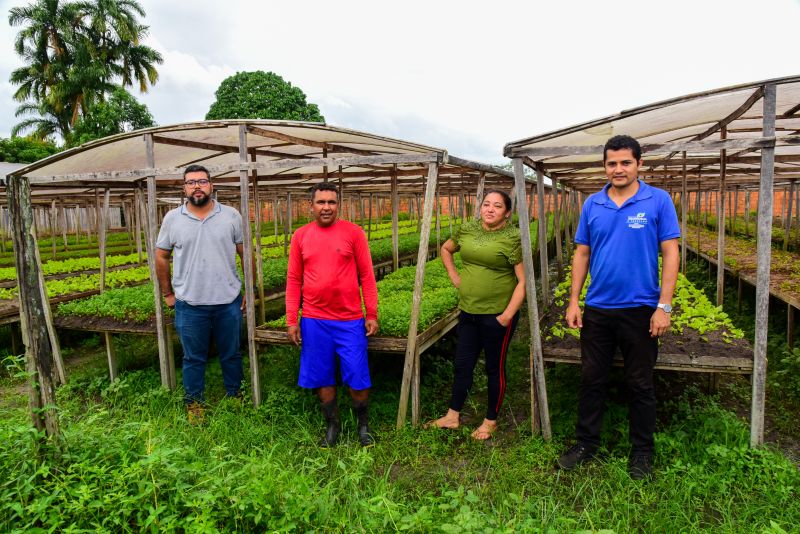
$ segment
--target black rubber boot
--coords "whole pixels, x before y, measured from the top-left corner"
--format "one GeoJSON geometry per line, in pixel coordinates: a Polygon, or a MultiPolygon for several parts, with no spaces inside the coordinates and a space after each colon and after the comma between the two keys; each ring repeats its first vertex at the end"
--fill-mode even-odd
{"type": "Polygon", "coordinates": [[[356,414],[358,422],[357,431],[360,444],[364,447],[369,447],[375,444],[376,440],[375,436],[369,428],[368,423],[368,401],[357,402],[353,401],[353,408],[356,414]]]}
{"type": "Polygon", "coordinates": [[[320,405],[326,421],[326,432],[319,442],[319,446],[325,448],[332,447],[337,443],[339,435],[341,431],[341,425],[339,415],[337,400],[334,399],[326,403],[321,403],[320,405]]]}

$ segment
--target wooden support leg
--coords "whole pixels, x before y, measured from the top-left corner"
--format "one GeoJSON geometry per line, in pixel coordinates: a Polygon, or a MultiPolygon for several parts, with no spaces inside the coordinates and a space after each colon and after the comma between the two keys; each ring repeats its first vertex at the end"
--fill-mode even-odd
{"type": "Polygon", "coordinates": [[[795,308],[791,304],[787,304],[787,344],[790,350],[794,347],[794,341],[795,319],[795,308]]]}
{"type": "Polygon", "coordinates": [[[166,348],[167,350],[167,367],[169,383],[169,387],[172,391],[176,389],[175,361],[174,354],[174,344],[176,337],[176,333],[173,324],[169,323],[166,328],[167,338],[166,348]]]}
{"type": "Polygon", "coordinates": [[[24,351],[21,344],[21,325],[13,324],[8,328],[10,329],[12,354],[16,356],[22,354],[24,351]]]}
{"type": "Polygon", "coordinates": [[[118,364],[113,343],[112,333],[106,332],[104,334],[105,345],[108,363],[109,375],[110,381],[112,382],[118,378],[118,364]]]}
{"type": "Polygon", "coordinates": [[[737,305],[738,313],[741,314],[742,308],[743,283],[741,276],[739,276],[737,286],[737,305]]]}
{"type": "Polygon", "coordinates": [[[419,342],[418,340],[414,356],[414,363],[412,373],[413,373],[411,386],[412,420],[412,425],[416,426],[419,424],[420,416],[420,361],[419,342]]]}

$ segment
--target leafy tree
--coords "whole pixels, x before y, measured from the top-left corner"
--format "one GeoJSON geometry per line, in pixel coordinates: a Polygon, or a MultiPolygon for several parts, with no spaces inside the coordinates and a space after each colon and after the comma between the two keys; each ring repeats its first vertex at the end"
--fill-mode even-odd
{"type": "Polygon", "coordinates": [[[155,125],[153,118],[146,106],[140,103],[129,93],[124,89],[118,86],[111,94],[107,101],[96,103],[88,110],[87,114],[77,121],[67,143],[68,147],[77,146],[93,140],[120,133],[153,126],[155,125]]]}
{"type": "Polygon", "coordinates": [[[143,93],[158,80],[158,74],[154,66],[164,61],[158,52],[139,43],[147,35],[148,27],[139,23],[138,17],[144,17],[145,12],[136,0],[85,0],[70,2],[59,0],[36,0],[27,6],[11,8],[8,22],[13,26],[22,26],[15,40],[15,50],[26,64],[11,73],[10,82],[19,86],[14,96],[21,104],[15,115],[28,117],[14,128],[14,133],[32,129],[35,136],[42,138],[57,133],[67,140],[75,123],[95,102],[103,102],[118,84],[131,87],[135,82],[143,93]]]}
{"type": "Polygon", "coordinates": [[[12,137],[5,139],[0,137],[0,161],[15,163],[30,163],[56,153],[60,150],[53,142],[46,140],[41,140],[28,137],[12,137]]]}
{"type": "Polygon", "coordinates": [[[216,92],[216,99],[206,116],[206,120],[221,119],[267,119],[325,122],[324,118],[320,113],[317,105],[308,103],[304,92],[273,72],[256,71],[254,72],[240,72],[224,80],[216,92]]]}

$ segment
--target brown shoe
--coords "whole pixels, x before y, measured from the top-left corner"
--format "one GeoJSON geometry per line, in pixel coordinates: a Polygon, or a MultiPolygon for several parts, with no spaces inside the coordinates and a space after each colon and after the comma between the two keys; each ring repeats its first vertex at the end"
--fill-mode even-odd
{"type": "Polygon", "coordinates": [[[203,405],[198,402],[192,402],[186,405],[188,422],[192,425],[199,425],[205,422],[205,409],[203,405]]]}

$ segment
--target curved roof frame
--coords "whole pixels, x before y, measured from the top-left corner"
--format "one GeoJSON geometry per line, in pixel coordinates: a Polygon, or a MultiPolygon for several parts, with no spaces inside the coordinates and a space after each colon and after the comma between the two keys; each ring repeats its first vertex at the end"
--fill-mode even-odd
{"type": "Polygon", "coordinates": [[[729,188],[756,189],[760,181],[761,165],[760,149],[775,147],[774,186],[781,187],[800,177],[800,76],[789,76],[733,86],[683,96],[623,111],[617,114],[506,144],[503,153],[508,157],[522,157],[527,165],[576,189],[585,192],[595,192],[606,182],[602,164],[603,143],[615,134],[627,134],[639,139],[643,149],[644,169],[641,174],[650,182],[668,189],[680,185],[685,168],[688,190],[718,190],[722,175],[729,188]],[[764,136],[764,90],[768,85],[776,88],[775,111],[766,119],[775,121],[775,135],[764,136]]]}

